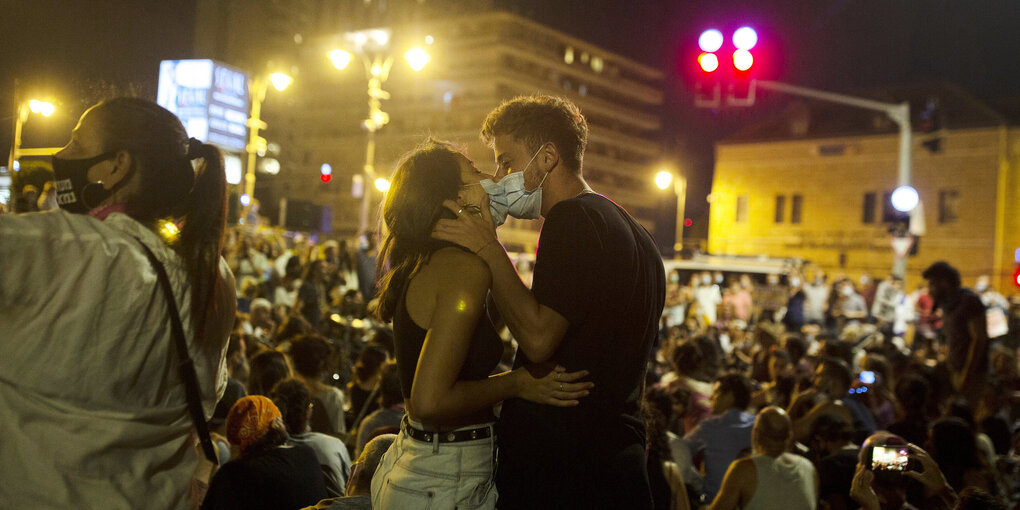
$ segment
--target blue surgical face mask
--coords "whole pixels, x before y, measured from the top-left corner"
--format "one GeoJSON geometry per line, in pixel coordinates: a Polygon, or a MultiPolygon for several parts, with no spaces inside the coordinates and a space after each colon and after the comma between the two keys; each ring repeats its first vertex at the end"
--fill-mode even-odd
{"type": "Polygon", "coordinates": [[[531,159],[522,171],[510,173],[498,182],[488,179],[479,182],[489,196],[490,211],[496,226],[500,226],[505,222],[508,215],[519,219],[537,219],[541,216],[542,192],[542,185],[549,174],[547,172],[536,189],[530,191],[525,188],[524,180],[524,174],[541,151],[541,147],[531,159]]]}

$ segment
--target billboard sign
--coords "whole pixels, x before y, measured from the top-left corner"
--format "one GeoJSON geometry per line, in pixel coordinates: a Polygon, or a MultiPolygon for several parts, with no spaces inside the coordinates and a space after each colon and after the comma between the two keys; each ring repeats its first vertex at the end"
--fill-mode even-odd
{"type": "Polygon", "coordinates": [[[184,124],[189,136],[217,146],[226,151],[236,153],[245,152],[247,132],[246,123],[250,109],[249,80],[247,73],[227,65],[208,59],[192,60],[167,60],[161,62],[157,98],[157,103],[177,115],[184,124]]]}

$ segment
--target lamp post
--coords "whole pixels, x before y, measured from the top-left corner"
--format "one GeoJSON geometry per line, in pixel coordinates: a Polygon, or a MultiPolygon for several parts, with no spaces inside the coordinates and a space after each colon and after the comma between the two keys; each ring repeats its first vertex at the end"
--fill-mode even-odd
{"type": "Polygon", "coordinates": [[[656,186],[663,190],[667,190],[672,183],[673,190],[676,195],[677,199],[674,246],[674,256],[679,255],[683,248],[683,232],[685,217],[685,207],[687,188],[687,179],[668,170],[664,170],[657,173],[655,180],[656,186]]]}
{"type": "Polygon", "coordinates": [[[258,153],[266,151],[266,140],[258,134],[260,129],[266,129],[267,125],[260,117],[261,113],[261,107],[270,84],[279,91],[285,90],[292,81],[291,77],[283,73],[273,73],[267,76],[263,74],[255,78],[250,84],[251,102],[251,109],[250,116],[246,124],[249,129],[249,141],[246,146],[247,158],[246,164],[244,193],[251,199],[254,195],[256,158],[258,153]]]}
{"type": "MultiPolygon", "coordinates": [[[[377,179],[374,168],[375,154],[375,133],[384,127],[389,121],[389,115],[381,109],[382,101],[390,99],[390,93],[382,88],[388,78],[393,62],[393,55],[389,53],[391,33],[390,29],[370,29],[346,33],[345,39],[353,53],[343,49],[334,49],[327,54],[336,69],[344,70],[356,55],[363,63],[368,81],[368,115],[360,124],[366,132],[366,148],[362,179],[362,202],[359,216],[358,235],[368,232],[368,221],[371,204],[371,194],[367,184],[377,179]]],[[[430,58],[427,52],[419,46],[405,52],[404,56],[412,70],[418,72],[426,66],[430,58]]]]}
{"type": "MultiPolygon", "coordinates": [[[[35,113],[47,117],[51,116],[55,111],[55,106],[50,102],[34,99],[17,102],[16,99],[16,110],[13,121],[13,138],[8,161],[8,168],[14,172],[14,162],[22,155],[26,152],[20,149],[23,124],[28,120],[29,113],[35,113]]],[[[57,149],[39,149],[32,151],[31,155],[47,155],[56,153],[57,149]]]]}

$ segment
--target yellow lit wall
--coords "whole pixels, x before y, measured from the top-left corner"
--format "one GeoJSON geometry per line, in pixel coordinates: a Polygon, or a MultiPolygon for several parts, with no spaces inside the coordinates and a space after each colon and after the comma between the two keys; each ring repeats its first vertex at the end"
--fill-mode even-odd
{"type": "MultiPolygon", "coordinates": [[[[800,141],[720,144],[716,147],[716,166],[711,198],[709,250],[713,254],[756,255],[805,258],[830,273],[845,273],[852,277],[866,273],[885,278],[892,268],[893,256],[886,224],[882,224],[882,195],[896,188],[898,139],[895,134],[800,141]],[[876,193],[875,224],[863,223],[865,193],[876,193]],[[803,196],[800,224],[791,223],[792,196],[796,194],[803,196]],[[747,220],[736,222],[737,196],[747,196],[747,220]],[[776,222],[776,195],[786,196],[782,222],[776,222]]],[[[1013,275],[1013,251],[1020,246],[1020,196],[1017,159],[1020,137],[1015,130],[988,128],[950,131],[943,137],[941,153],[932,154],[915,141],[912,180],[922,199],[927,233],[920,240],[919,253],[908,260],[908,285],[920,283],[920,272],[935,260],[945,260],[959,268],[967,286],[979,275],[999,270],[999,288],[1013,275]],[[956,192],[956,221],[940,221],[940,192],[956,192]],[[996,249],[1001,260],[1009,259],[996,265],[996,249]]]]}

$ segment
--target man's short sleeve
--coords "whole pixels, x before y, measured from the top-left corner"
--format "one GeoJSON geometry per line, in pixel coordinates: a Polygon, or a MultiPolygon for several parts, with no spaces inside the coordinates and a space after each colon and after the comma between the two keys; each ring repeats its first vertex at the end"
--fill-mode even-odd
{"type": "Polygon", "coordinates": [[[599,277],[596,263],[603,250],[595,228],[585,208],[575,201],[559,203],[547,217],[542,229],[536,259],[533,282],[533,294],[539,303],[552,309],[564,317],[573,325],[582,322],[585,312],[592,309],[586,304],[592,296],[590,281],[599,277]]]}

